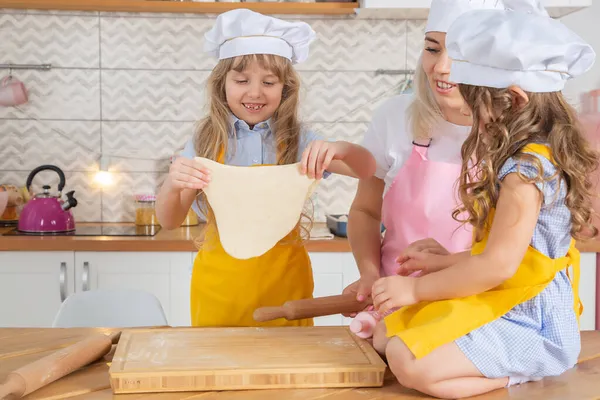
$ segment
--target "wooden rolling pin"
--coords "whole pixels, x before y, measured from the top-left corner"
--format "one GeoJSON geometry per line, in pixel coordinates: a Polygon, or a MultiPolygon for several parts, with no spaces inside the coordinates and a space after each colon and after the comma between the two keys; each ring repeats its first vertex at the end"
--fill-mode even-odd
{"type": "Polygon", "coordinates": [[[10,399],[18,399],[48,384],[69,374],[74,371],[99,359],[108,353],[111,349],[112,344],[117,342],[120,336],[120,331],[109,336],[102,334],[96,334],[22,367],[8,374],[5,381],[0,387],[0,399],[4,399],[11,395],[10,399]]]}
{"type": "Polygon", "coordinates": [[[370,298],[362,302],[356,301],[356,294],[347,294],[308,299],[295,300],[285,302],[282,306],[274,307],[262,307],[255,310],[253,317],[255,321],[262,322],[283,318],[290,320],[296,320],[338,314],[359,312],[365,309],[365,307],[372,304],[372,300],[370,298]]]}

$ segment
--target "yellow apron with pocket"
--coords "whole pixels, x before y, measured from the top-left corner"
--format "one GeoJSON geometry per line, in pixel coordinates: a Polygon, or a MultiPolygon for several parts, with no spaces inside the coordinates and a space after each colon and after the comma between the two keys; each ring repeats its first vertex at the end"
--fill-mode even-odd
{"type": "MultiPolygon", "coordinates": [[[[311,263],[308,253],[301,240],[299,228],[295,229],[270,250],[261,256],[245,260],[236,259],[225,252],[220,242],[218,230],[214,221],[209,221],[206,226],[204,241],[194,261],[191,283],[191,326],[212,327],[255,326],[313,326],[313,319],[290,321],[283,319],[264,322],[255,322],[252,315],[256,308],[266,306],[279,306],[289,300],[312,298],[314,284],[311,263]]],[[[223,160],[222,153],[218,162],[223,160]]]]}
{"type": "MultiPolygon", "coordinates": [[[[406,344],[416,358],[421,358],[442,345],[449,343],[488,323],[501,317],[515,307],[535,297],[543,291],[559,271],[572,266],[573,270],[572,284],[574,296],[574,308],[578,321],[583,309],[578,294],[580,256],[573,239],[567,254],[562,258],[552,259],[530,246],[514,276],[492,289],[476,295],[455,299],[422,302],[401,308],[384,318],[388,337],[397,336],[406,344]]],[[[524,151],[540,154],[551,161],[549,149],[544,145],[531,144],[525,147],[524,151]]],[[[481,241],[473,243],[471,255],[481,254],[485,249],[489,233],[489,228],[481,241]]],[[[494,210],[490,211],[486,227],[490,228],[494,217],[494,210]]]]}

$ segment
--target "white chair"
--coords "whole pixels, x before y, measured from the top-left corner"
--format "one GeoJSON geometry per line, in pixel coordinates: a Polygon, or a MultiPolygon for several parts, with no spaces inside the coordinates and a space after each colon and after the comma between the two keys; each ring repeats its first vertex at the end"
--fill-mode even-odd
{"type": "Polygon", "coordinates": [[[135,290],[93,290],[72,294],[62,304],[53,323],[53,327],[63,328],[80,327],[96,327],[119,328],[153,326],[163,326],[168,325],[167,320],[159,300],[151,293],[135,290]]]}

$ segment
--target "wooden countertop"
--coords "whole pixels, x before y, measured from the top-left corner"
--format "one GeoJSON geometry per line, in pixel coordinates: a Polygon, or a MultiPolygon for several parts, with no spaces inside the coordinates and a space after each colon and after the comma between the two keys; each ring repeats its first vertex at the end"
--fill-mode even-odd
{"type": "MultiPolygon", "coordinates": [[[[128,395],[113,395],[109,385],[108,364],[113,356],[109,355],[105,358],[32,393],[24,399],[72,399],[76,400],[131,399],[169,400],[184,399],[231,400],[270,400],[293,399],[314,400],[318,399],[339,400],[423,400],[432,398],[401,387],[388,371],[383,388],[336,389],[260,390],[252,391],[176,393],[128,395]]],[[[470,399],[477,400],[531,400],[535,399],[554,400],[576,400],[597,398],[600,388],[597,378],[600,373],[600,331],[582,331],[582,349],[577,366],[563,375],[517,386],[509,390],[503,389],[470,399]]],[[[97,329],[75,328],[69,329],[5,328],[0,330],[0,383],[4,380],[8,373],[82,339],[87,335],[97,332],[109,333],[111,329],[97,329]]]]}
{"type": "MultiPolygon", "coordinates": [[[[188,251],[193,252],[198,251],[192,240],[201,235],[202,226],[194,226],[172,230],[161,229],[154,237],[138,236],[7,236],[0,236],[0,246],[0,251],[161,251],[188,251]]],[[[306,242],[306,246],[309,252],[351,252],[347,238],[335,237],[331,239],[312,239],[306,242]]],[[[577,246],[581,252],[600,252],[600,239],[583,242],[579,242],[577,246]]],[[[81,223],[80,226],[92,226],[96,225],[111,226],[126,225],[130,226],[134,224],[106,223],[81,223]]],[[[0,235],[9,231],[14,228],[0,227],[0,235]]],[[[324,228],[325,224],[319,223],[315,227],[324,228]]]]}
{"type": "MultiPolygon", "coordinates": [[[[193,239],[201,236],[202,226],[192,226],[169,231],[163,228],[154,236],[24,236],[0,236],[0,251],[158,251],[162,252],[169,251],[184,251],[195,252],[197,250],[193,239]]],[[[350,252],[350,246],[346,238],[335,237],[334,239],[311,239],[305,244],[309,252],[350,252]]],[[[77,226],[86,226],[101,225],[110,226],[125,225],[132,226],[132,224],[104,223],[106,224],[82,223],[77,226]]],[[[0,235],[9,231],[14,228],[0,228],[0,235]]],[[[323,228],[325,224],[315,224],[316,227],[323,228]]]]}

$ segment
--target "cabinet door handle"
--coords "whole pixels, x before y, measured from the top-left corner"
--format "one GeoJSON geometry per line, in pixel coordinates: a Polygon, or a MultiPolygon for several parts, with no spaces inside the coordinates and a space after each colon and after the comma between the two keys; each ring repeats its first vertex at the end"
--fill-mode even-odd
{"type": "Polygon", "coordinates": [[[88,291],[89,289],[89,262],[84,262],[83,264],[82,283],[82,287],[83,291],[88,291]]]}
{"type": "Polygon", "coordinates": [[[61,262],[60,265],[60,272],[59,276],[60,286],[60,294],[61,304],[65,300],[67,296],[66,291],[66,262],[61,262]]]}

